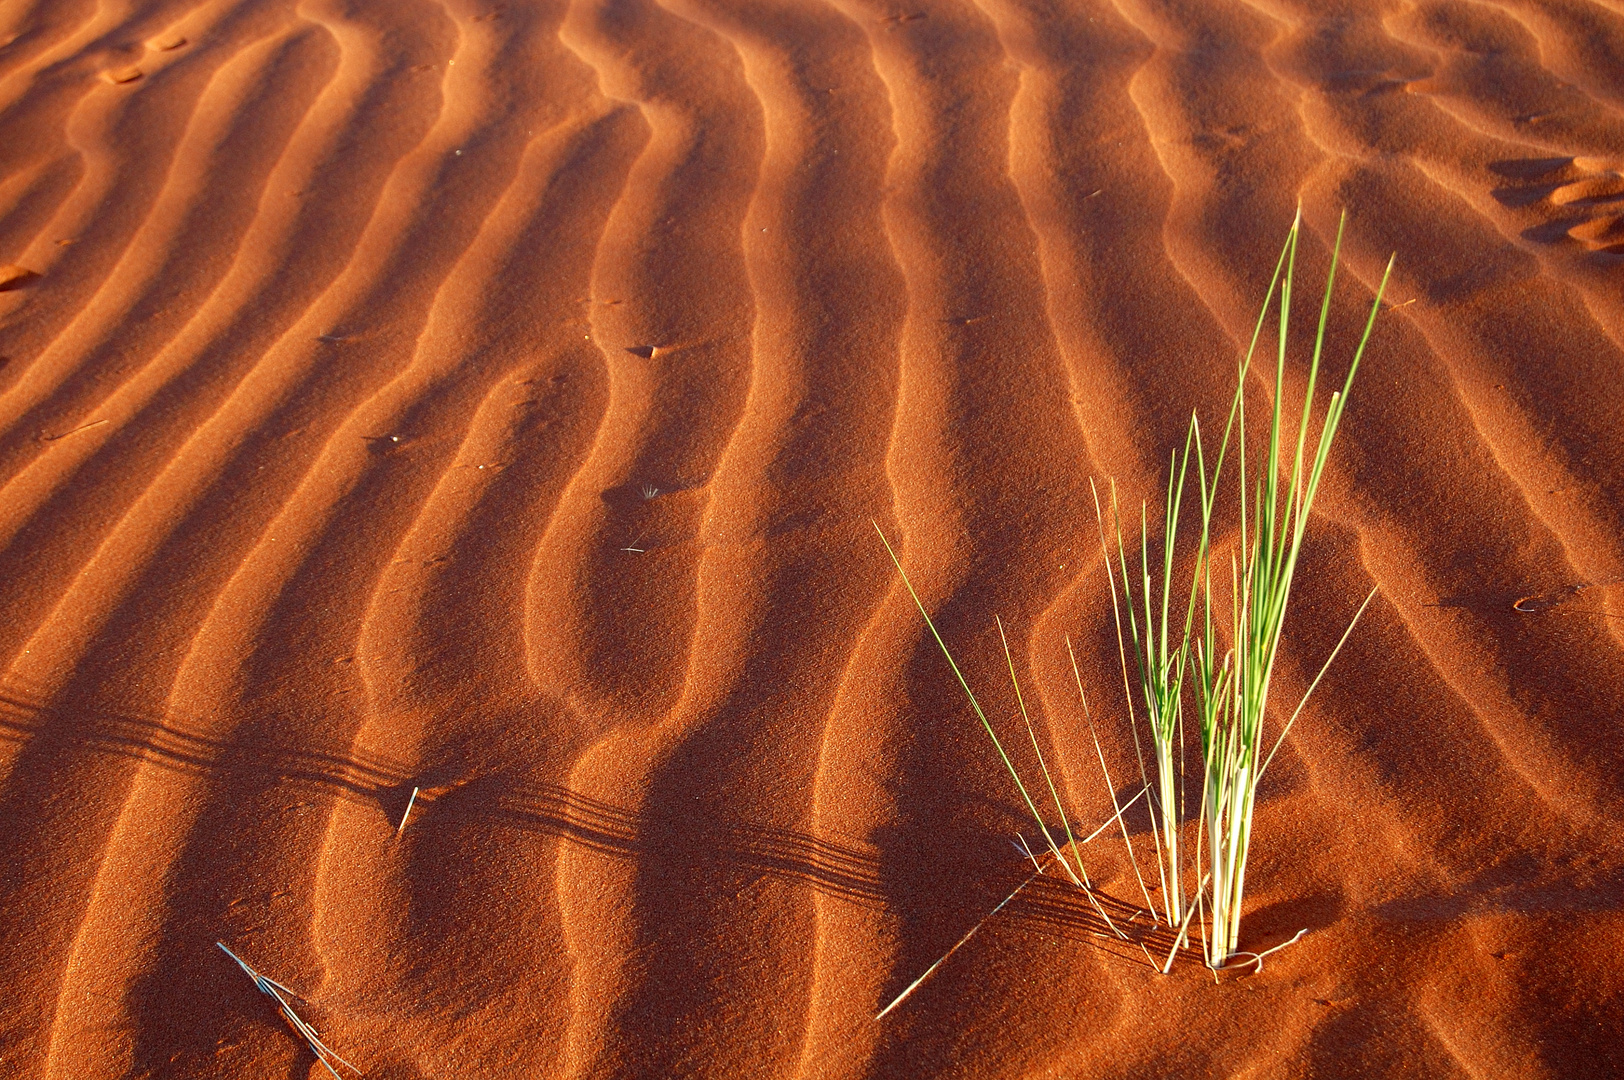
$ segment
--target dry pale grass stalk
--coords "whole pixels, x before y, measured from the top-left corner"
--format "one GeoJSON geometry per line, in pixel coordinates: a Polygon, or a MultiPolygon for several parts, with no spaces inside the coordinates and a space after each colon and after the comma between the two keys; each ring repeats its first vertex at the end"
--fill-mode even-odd
{"type": "Polygon", "coordinates": [[[420,790],[419,787],[414,786],[409,800],[397,829],[396,836],[398,838],[404,830],[420,790]]]}
{"type": "Polygon", "coordinates": [[[316,1030],[295,1013],[288,999],[300,997],[278,982],[256,971],[224,944],[217,941],[217,946],[231,958],[251,979],[259,990],[275,1000],[286,1020],[303,1039],[321,1064],[338,1080],[343,1080],[333,1063],[344,1066],[357,1076],[363,1075],[356,1067],[341,1057],[321,1040],[316,1030]]]}

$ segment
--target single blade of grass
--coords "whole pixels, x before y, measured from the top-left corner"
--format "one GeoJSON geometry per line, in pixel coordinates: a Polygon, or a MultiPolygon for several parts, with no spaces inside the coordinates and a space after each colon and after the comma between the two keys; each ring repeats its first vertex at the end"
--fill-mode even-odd
{"type": "Polygon", "coordinates": [[[1016,835],[1019,842],[1017,848],[1032,862],[1035,869],[1039,867],[1038,860],[1025,840],[1024,835],[1017,833],[1016,835]]]}
{"type": "Polygon", "coordinates": [[[1114,812],[1113,819],[1118,826],[1137,881],[1141,889],[1147,909],[1155,919],[1155,910],[1139,867],[1137,859],[1123,819],[1123,811],[1141,796],[1148,796],[1150,789],[1148,781],[1142,786],[1139,793],[1125,805],[1118,805],[1115,793],[1115,786],[1108,769],[1092,718],[1080,676],[1080,672],[1069,636],[1065,640],[1080,697],[1103,777],[1112,802],[1114,812]]]}
{"type": "Polygon", "coordinates": [[[1128,802],[1124,803],[1092,833],[1081,841],[1085,845],[1096,838],[1113,824],[1121,824],[1121,815],[1127,811],[1136,802],[1147,795],[1149,788],[1142,787],[1128,802]]]}
{"type": "Polygon", "coordinates": [[[986,731],[1030,812],[1050,851],[1067,871],[1074,883],[1080,886],[1085,884],[1080,864],[1075,870],[1066,861],[1059,846],[1054,839],[995,731],[904,570],[894,550],[877,523],[872,522],[906,588],[964,692],[974,712],[986,731]]]}
{"type": "Polygon", "coordinates": [[[1266,770],[1321,680],[1338,654],[1371,601],[1377,593],[1377,588],[1373,587],[1354,615],[1333,649],[1310,684],[1286,725],[1285,724],[1258,772],[1260,780],[1266,770]]]}
{"type": "Polygon", "coordinates": [[[998,630],[1020,713],[1052,799],[1060,818],[1078,870],[1085,885],[1089,884],[1075,837],[1035,734],[1019,686],[1015,668],[1001,620],[995,616],[995,624],[998,630]]]}
{"type": "Polygon", "coordinates": [[[398,838],[405,828],[408,819],[420,790],[419,787],[414,786],[409,800],[397,829],[396,836],[398,838]]]}
{"type": "Polygon", "coordinates": [[[344,1080],[334,1067],[333,1062],[343,1065],[357,1076],[362,1076],[360,1070],[339,1055],[324,1043],[315,1029],[296,1014],[287,998],[299,996],[281,984],[256,971],[223,943],[217,942],[217,946],[231,958],[250,978],[258,989],[275,1000],[286,1020],[305,1041],[319,1062],[338,1080],[344,1080]]]}
{"type": "Polygon", "coordinates": [[[988,921],[1012,901],[1028,885],[1044,872],[1041,865],[965,934],[941,957],[931,965],[890,1003],[875,1016],[876,1021],[880,1020],[900,1005],[949,959],[952,955],[967,943],[979,930],[988,921]]]}

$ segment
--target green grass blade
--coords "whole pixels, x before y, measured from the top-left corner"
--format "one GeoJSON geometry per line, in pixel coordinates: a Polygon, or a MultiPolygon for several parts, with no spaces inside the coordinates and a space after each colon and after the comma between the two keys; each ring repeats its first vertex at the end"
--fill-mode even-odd
{"type": "MultiPolygon", "coordinates": [[[[991,739],[999,755],[1027,806],[1038,828],[1052,850],[1059,850],[1031,797],[980,704],[933,622],[885,535],[876,522],[872,522],[916,606],[963,690],[973,710],[991,739]]],[[[1073,870],[1067,865],[1068,872],[1076,883],[1082,884],[1073,870]]]]}
{"type": "Polygon", "coordinates": [[[1060,816],[1067,840],[1071,848],[1077,871],[1086,886],[1089,882],[1072,829],[1031,723],[1018,682],[1015,667],[1001,620],[995,617],[995,621],[999,634],[1020,712],[1045,781],[1056,809],[1060,816]]]}

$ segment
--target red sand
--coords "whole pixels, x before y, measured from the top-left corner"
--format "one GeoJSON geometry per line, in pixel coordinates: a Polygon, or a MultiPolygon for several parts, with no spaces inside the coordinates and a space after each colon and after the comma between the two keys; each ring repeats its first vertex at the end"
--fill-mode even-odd
{"type": "MultiPolygon", "coordinates": [[[[0,1075],[17,1078],[326,1076],[215,940],[305,997],[305,1017],[369,1077],[1580,1077],[1624,1074],[1624,738],[1624,12],[1614,0],[1263,0],[529,0],[142,0],[14,0],[0,14],[0,1075]],[[1216,418],[1281,240],[1300,200],[1312,283],[1345,206],[1349,255],[1331,326],[1339,369],[1388,252],[1400,261],[1313,526],[1275,701],[1291,703],[1370,585],[1381,590],[1263,788],[1243,935],[1257,949],[1312,931],[1254,976],[1213,979],[1193,962],[1164,977],[1102,937],[1076,891],[1040,880],[882,1023],[872,1017],[1026,874],[1008,842],[1021,808],[871,530],[886,529],[1000,724],[1015,722],[992,617],[1004,618],[1075,813],[1094,823],[1108,811],[1063,655],[1074,637],[1121,778],[1130,758],[1088,482],[1114,475],[1130,503],[1154,494],[1191,408],[1216,418]]],[[[1108,897],[1136,899],[1118,845],[1088,852],[1108,897]]]]}

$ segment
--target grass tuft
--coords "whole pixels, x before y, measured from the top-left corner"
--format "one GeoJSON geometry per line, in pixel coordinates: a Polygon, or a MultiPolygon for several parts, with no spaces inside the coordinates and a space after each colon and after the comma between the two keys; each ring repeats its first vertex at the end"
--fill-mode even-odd
{"type": "Polygon", "coordinates": [[[1345,221],[1340,221],[1322,299],[1294,445],[1288,451],[1284,420],[1285,378],[1294,275],[1301,225],[1300,211],[1289,232],[1249,348],[1238,369],[1236,391],[1218,463],[1210,480],[1202,471],[1199,477],[1205,522],[1219,486],[1222,457],[1234,432],[1238,463],[1235,480],[1240,522],[1240,554],[1230,562],[1229,646],[1221,655],[1213,618],[1214,595],[1205,541],[1197,559],[1203,622],[1194,643],[1196,699],[1204,770],[1200,830],[1207,837],[1211,925],[1206,948],[1209,967],[1222,967],[1239,954],[1240,921],[1257,788],[1293,724],[1376,592],[1368,594],[1291,716],[1270,742],[1265,736],[1266,709],[1300,553],[1315,498],[1394,263],[1389,260],[1340,390],[1334,391],[1318,421],[1318,437],[1310,451],[1309,433],[1316,425],[1315,400],[1345,221]],[[1245,383],[1271,303],[1279,315],[1267,457],[1253,477],[1247,471],[1245,383]]]}
{"type": "MultiPolygon", "coordinates": [[[[1149,506],[1140,504],[1138,552],[1131,557],[1114,483],[1109,490],[1109,514],[1092,484],[1102,557],[1107,571],[1126,705],[1143,795],[1148,801],[1162,904],[1153,903],[1122,816],[1079,673],[1078,690],[1118,826],[1148,913],[1174,931],[1173,949],[1158,970],[1167,971],[1197,925],[1207,965],[1215,971],[1237,961],[1261,966],[1264,957],[1303,936],[1258,954],[1239,949],[1240,921],[1258,785],[1311,696],[1376,593],[1367,595],[1289,718],[1271,738],[1264,736],[1268,701],[1300,555],[1313,504],[1393,267],[1389,259],[1341,387],[1318,412],[1316,398],[1345,221],[1339,222],[1308,364],[1305,393],[1293,436],[1285,428],[1286,367],[1301,216],[1299,209],[1281,252],[1247,349],[1238,364],[1235,393],[1210,474],[1198,417],[1192,415],[1182,451],[1171,453],[1160,535],[1154,545],[1149,506]],[[1245,389],[1271,310],[1277,316],[1276,351],[1266,458],[1248,472],[1245,389]],[[1239,536],[1223,597],[1213,588],[1213,520],[1221,495],[1231,482],[1236,496],[1239,536]],[[1189,707],[1197,731],[1201,766],[1193,855],[1186,840],[1185,708],[1189,707]],[[1181,515],[1192,478],[1200,506],[1188,579],[1178,576],[1181,515]],[[1214,612],[1226,606],[1229,610],[1222,644],[1214,612]],[[1232,482],[1222,477],[1232,446],[1237,463],[1232,482]],[[1140,739],[1139,714],[1145,718],[1146,738],[1140,739]]],[[[1060,823],[1064,844],[1052,832],[878,525],[892,561],[1018,790],[1052,856],[1104,917],[1026,708],[1001,622],[997,624],[1021,716],[1060,823]]]]}

